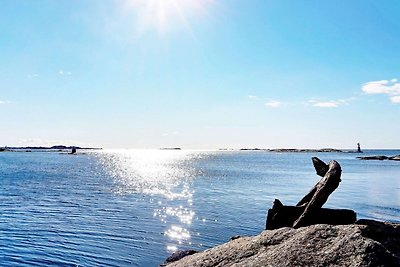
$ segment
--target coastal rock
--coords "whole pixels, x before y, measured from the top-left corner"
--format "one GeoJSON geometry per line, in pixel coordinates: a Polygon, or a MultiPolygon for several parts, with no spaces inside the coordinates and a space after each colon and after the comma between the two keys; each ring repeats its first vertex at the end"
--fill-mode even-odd
{"type": "Polygon", "coordinates": [[[294,149],[268,149],[267,151],[273,152],[284,153],[329,153],[333,152],[337,153],[341,153],[344,151],[337,149],[330,148],[314,149],[298,149],[292,148],[294,149]]]}
{"type": "Polygon", "coordinates": [[[357,157],[358,159],[363,160],[386,160],[390,158],[386,156],[367,156],[365,157],[357,157]]]}
{"type": "Polygon", "coordinates": [[[179,250],[175,252],[172,255],[167,258],[164,265],[161,266],[166,266],[168,263],[175,262],[187,256],[192,255],[198,252],[195,250],[179,250]]]}
{"type": "Polygon", "coordinates": [[[360,220],[356,224],[335,226],[323,224],[314,225],[297,229],[289,228],[282,228],[275,230],[267,230],[256,236],[236,239],[224,244],[184,258],[176,262],[170,263],[167,267],[192,266],[280,266],[400,266],[400,224],[385,223],[369,220],[360,220]]]}
{"type": "Polygon", "coordinates": [[[400,155],[395,156],[391,157],[388,159],[391,160],[400,161],[400,155]]]}
{"type": "Polygon", "coordinates": [[[385,156],[381,155],[383,156],[371,156],[361,157],[357,157],[358,159],[363,160],[391,160],[400,161],[400,155],[388,157],[389,156],[385,156]]]}

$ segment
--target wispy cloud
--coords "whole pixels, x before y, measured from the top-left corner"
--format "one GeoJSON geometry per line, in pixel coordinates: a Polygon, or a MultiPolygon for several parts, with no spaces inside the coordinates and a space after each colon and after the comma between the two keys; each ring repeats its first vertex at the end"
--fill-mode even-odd
{"type": "Polygon", "coordinates": [[[400,104],[400,96],[393,96],[390,98],[393,103],[400,104]]]}
{"type": "Polygon", "coordinates": [[[35,73],[33,74],[28,74],[27,77],[30,78],[30,79],[39,77],[39,75],[35,73]]]}
{"type": "Polygon", "coordinates": [[[312,99],[307,102],[307,104],[313,106],[313,107],[326,108],[336,108],[342,105],[346,105],[353,101],[357,99],[357,97],[349,97],[351,98],[347,98],[335,100],[319,101],[321,100],[312,99]]]}
{"type": "Polygon", "coordinates": [[[162,134],[163,137],[170,136],[176,136],[180,135],[180,132],[178,131],[169,131],[162,134]]]}
{"type": "Polygon", "coordinates": [[[59,70],[58,74],[59,72],[59,75],[68,75],[69,76],[73,74],[69,71],[59,70]]]}
{"type": "Polygon", "coordinates": [[[332,101],[334,100],[329,101],[325,101],[309,100],[308,103],[313,106],[315,107],[326,108],[336,108],[341,104],[337,101],[332,101]]]}
{"type": "Polygon", "coordinates": [[[264,98],[252,95],[248,95],[247,98],[251,100],[262,100],[267,102],[263,102],[264,106],[268,107],[269,108],[280,108],[286,106],[292,106],[290,107],[301,105],[310,106],[318,108],[337,108],[341,106],[348,105],[352,102],[357,100],[360,96],[354,96],[346,98],[329,100],[326,100],[314,98],[300,102],[281,101],[279,100],[264,98]]]}
{"type": "Polygon", "coordinates": [[[400,84],[397,79],[391,79],[390,81],[388,80],[373,81],[365,83],[362,87],[362,91],[366,94],[383,94],[387,95],[392,103],[400,104],[400,84]]]}
{"type": "Polygon", "coordinates": [[[281,107],[286,103],[284,103],[280,101],[275,100],[271,100],[267,102],[266,101],[265,106],[272,108],[277,108],[281,107]]]}

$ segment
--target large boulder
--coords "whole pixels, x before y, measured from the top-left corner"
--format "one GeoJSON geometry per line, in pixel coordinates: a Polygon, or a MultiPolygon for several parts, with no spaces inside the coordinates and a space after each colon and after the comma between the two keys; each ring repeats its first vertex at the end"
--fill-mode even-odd
{"type": "Polygon", "coordinates": [[[385,223],[368,220],[360,220],[356,224],[335,226],[331,225],[321,224],[295,229],[286,227],[275,230],[267,230],[254,237],[242,237],[203,252],[188,256],[176,262],[170,263],[167,267],[184,266],[271,266],[371,266],[400,266],[400,224],[385,223]]]}

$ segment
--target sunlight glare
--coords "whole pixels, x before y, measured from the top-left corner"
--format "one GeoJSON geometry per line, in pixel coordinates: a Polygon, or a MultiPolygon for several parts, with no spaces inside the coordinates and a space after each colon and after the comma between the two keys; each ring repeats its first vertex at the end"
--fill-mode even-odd
{"type": "Polygon", "coordinates": [[[189,189],[186,181],[195,174],[193,169],[189,167],[186,163],[199,156],[195,153],[180,151],[141,150],[109,150],[98,154],[102,164],[114,179],[115,183],[115,193],[125,194],[126,193],[143,193],[149,195],[163,195],[169,199],[191,199],[191,190],[189,189]]]}
{"type": "Polygon", "coordinates": [[[182,26],[192,33],[192,30],[188,18],[203,14],[207,8],[214,0],[124,0],[123,5],[124,11],[128,13],[134,13],[136,16],[138,28],[140,32],[151,30],[156,30],[159,34],[166,32],[175,26],[182,26]]]}

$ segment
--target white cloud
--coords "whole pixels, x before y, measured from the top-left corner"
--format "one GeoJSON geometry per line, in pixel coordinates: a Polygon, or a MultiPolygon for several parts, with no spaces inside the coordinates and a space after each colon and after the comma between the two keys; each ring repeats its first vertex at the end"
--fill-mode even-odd
{"type": "Polygon", "coordinates": [[[272,108],[278,108],[284,105],[284,103],[279,101],[273,100],[267,102],[266,101],[265,106],[272,108]]]}
{"type": "Polygon", "coordinates": [[[398,96],[394,96],[390,97],[391,102],[393,103],[400,104],[400,95],[398,96]]]}
{"type": "Polygon", "coordinates": [[[359,98],[355,96],[352,96],[352,97],[334,100],[323,100],[311,99],[304,105],[310,105],[314,107],[323,108],[337,108],[340,106],[347,105],[351,104],[349,103],[355,101],[359,98]]]}
{"type": "Polygon", "coordinates": [[[333,100],[329,101],[325,101],[309,100],[308,103],[313,106],[315,107],[326,108],[336,108],[340,105],[346,102],[340,101],[335,101],[333,100]]]}
{"type": "Polygon", "coordinates": [[[0,100],[0,105],[10,104],[14,102],[12,102],[3,100],[0,100]]]}
{"type": "Polygon", "coordinates": [[[35,73],[36,74],[28,74],[28,78],[35,78],[39,77],[39,75],[35,73]]]}
{"type": "Polygon", "coordinates": [[[170,136],[176,136],[180,135],[180,132],[178,131],[168,131],[170,132],[166,132],[162,134],[163,137],[170,136]]]}
{"type": "Polygon", "coordinates": [[[365,83],[362,87],[362,91],[366,94],[384,94],[388,95],[392,103],[400,103],[400,84],[397,79],[391,79],[390,81],[388,80],[373,81],[365,83]]]}
{"type": "Polygon", "coordinates": [[[72,74],[72,72],[71,71],[59,70],[58,74],[59,72],[59,75],[64,75],[71,76],[72,74]]]}
{"type": "Polygon", "coordinates": [[[250,99],[255,99],[258,97],[254,95],[248,95],[247,97],[250,99]]]}

